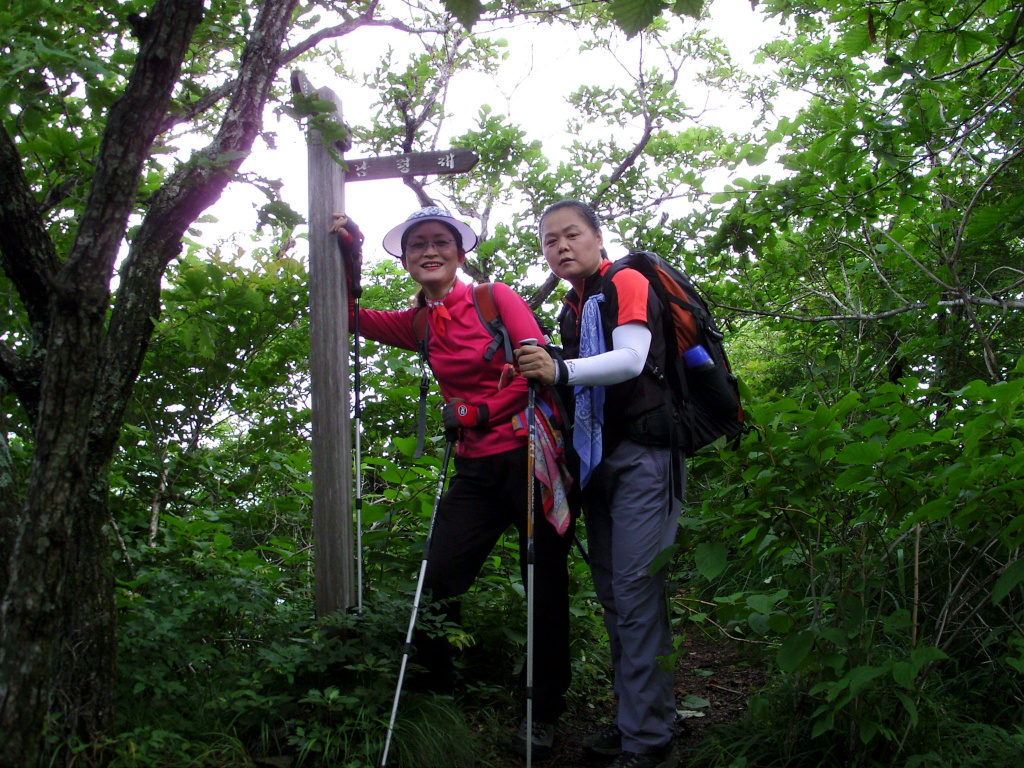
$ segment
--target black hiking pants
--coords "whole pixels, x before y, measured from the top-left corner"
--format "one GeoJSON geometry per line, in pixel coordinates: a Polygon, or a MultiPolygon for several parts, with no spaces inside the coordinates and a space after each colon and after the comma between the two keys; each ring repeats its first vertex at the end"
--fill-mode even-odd
{"type": "MultiPolygon", "coordinates": [[[[515,525],[519,535],[521,572],[524,586],[527,582],[527,451],[525,447],[482,458],[455,458],[455,473],[438,507],[424,583],[424,598],[439,604],[427,610],[447,621],[458,622],[462,619],[460,598],[471,586],[496,543],[509,526],[515,525]]],[[[562,537],[544,516],[539,483],[535,492],[534,540],[535,544],[533,719],[553,723],[565,710],[564,695],[570,683],[568,570],[567,557],[574,540],[574,519],[562,537]]],[[[455,680],[450,642],[418,628],[415,638],[416,661],[428,670],[427,686],[439,691],[450,691],[455,680]]],[[[519,684],[525,685],[525,663],[519,684]]]]}

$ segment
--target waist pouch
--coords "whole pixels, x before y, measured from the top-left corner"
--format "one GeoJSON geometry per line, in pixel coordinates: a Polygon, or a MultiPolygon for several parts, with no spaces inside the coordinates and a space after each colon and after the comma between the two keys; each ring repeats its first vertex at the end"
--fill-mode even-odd
{"type": "Polygon", "coordinates": [[[678,446],[683,444],[684,433],[679,413],[667,405],[662,405],[635,416],[631,417],[626,427],[626,437],[630,440],[639,444],[663,447],[670,447],[674,443],[678,446]]]}

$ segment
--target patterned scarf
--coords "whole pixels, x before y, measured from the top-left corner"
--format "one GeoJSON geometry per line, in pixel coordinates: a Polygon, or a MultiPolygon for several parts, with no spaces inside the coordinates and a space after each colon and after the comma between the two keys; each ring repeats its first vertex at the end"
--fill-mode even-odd
{"type": "MultiPolygon", "coordinates": [[[[568,530],[570,519],[570,510],[568,502],[568,492],[572,485],[573,480],[566,463],[562,433],[551,425],[551,407],[538,397],[537,399],[536,424],[537,444],[535,448],[534,476],[541,484],[542,505],[545,517],[561,536],[568,530]]],[[[514,434],[528,438],[528,413],[524,410],[514,416],[512,421],[514,434]]]]}

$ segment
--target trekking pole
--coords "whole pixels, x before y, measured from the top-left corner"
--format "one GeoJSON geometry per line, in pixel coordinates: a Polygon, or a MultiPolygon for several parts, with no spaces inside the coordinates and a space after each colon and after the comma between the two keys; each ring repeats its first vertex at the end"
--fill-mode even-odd
{"type": "Polygon", "coordinates": [[[414,597],[412,610],[406,636],[397,684],[384,748],[379,766],[385,768],[392,739],[401,692],[408,661],[425,578],[434,526],[446,478],[449,462],[454,441],[448,440],[446,445],[433,507],[427,533],[414,597]]]}
{"type": "MultiPolygon", "coordinates": [[[[533,706],[534,624],[534,576],[535,554],[534,525],[535,480],[536,408],[536,382],[531,379],[528,383],[527,427],[528,442],[527,461],[527,515],[526,519],[527,541],[527,641],[526,672],[526,768],[532,767],[533,706]]],[[[520,341],[520,346],[537,345],[537,339],[525,339],[520,341]]]]}
{"type": "Polygon", "coordinates": [[[355,465],[355,500],[354,498],[356,535],[357,616],[363,616],[363,558],[362,535],[362,484],[361,449],[361,373],[360,350],[361,344],[359,322],[361,291],[361,238],[352,232],[352,245],[347,255],[339,239],[339,249],[342,254],[349,279],[348,283],[349,293],[354,302],[353,332],[354,344],[354,375],[353,418],[355,465]]]}
{"type": "Polygon", "coordinates": [[[354,431],[356,474],[355,496],[357,569],[357,615],[363,616],[363,599],[364,587],[363,583],[364,565],[362,538],[362,497],[363,483],[361,459],[361,364],[360,360],[361,342],[359,321],[361,290],[359,267],[357,265],[354,271],[352,293],[354,304],[353,334],[354,338],[354,431]]]}

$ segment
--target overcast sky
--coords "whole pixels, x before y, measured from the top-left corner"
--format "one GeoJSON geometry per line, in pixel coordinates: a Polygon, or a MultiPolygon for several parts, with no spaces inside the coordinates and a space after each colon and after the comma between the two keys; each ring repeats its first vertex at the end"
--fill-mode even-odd
{"type": "MultiPolygon", "coordinates": [[[[541,140],[549,158],[571,140],[564,130],[571,111],[565,97],[584,83],[606,84],[610,80],[626,78],[619,65],[597,52],[579,53],[579,40],[563,27],[532,25],[502,31],[501,36],[509,39],[509,58],[496,81],[480,74],[460,75],[452,87],[449,108],[456,116],[446,130],[448,135],[458,134],[470,127],[481,104],[487,103],[526,130],[528,140],[541,140]]],[[[378,244],[385,231],[419,206],[413,193],[398,179],[346,184],[346,210],[367,232],[367,259],[385,257],[378,244]]],[[[275,150],[258,146],[243,170],[284,179],[283,198],[303,216],[307,210],[305,138],[291,118],[271,119],[265,127],[279,134],[275,150]]],[[[737,64],[750,69],[755,48],[772,37],[778,28],[751,9],[749,0],[713,0],[711,19],[700,23],[725,42],[737,64]]],[[[205,239],[215,233],[251,230],[256,224],[255,210],[267,200],[255,191],[234,184],[211,212],[221,223],[204,228],[205,239]]],[[[316,87],[330,87],[341,99],[346,121],[354,125],[369,119],[375,95],[358,82],[337,78],[329,71],[316,72],[308,63],[301,66],[316,87]]],[[[377,63],[360,61],[369,53],[379,57],[387,46],[409,46],[409,36],[392,29],[361,29],[339,42],[352,68],[368,69],[377,63]]],[[[621,58],[626,63],[637,60],[636,40],[621,47],[621,58]]],[[[703,108],[703,96],[685,90],[684,101],[693,109],[703,108]]],[[[715,122],[744,119],[731,112],[723,111],[708,117],[715,122]]],[[[349,154],[350,158],[363,156],[358,146],[349,154]]]]}

